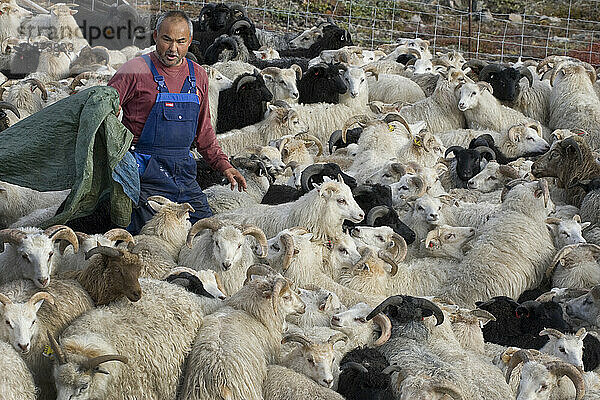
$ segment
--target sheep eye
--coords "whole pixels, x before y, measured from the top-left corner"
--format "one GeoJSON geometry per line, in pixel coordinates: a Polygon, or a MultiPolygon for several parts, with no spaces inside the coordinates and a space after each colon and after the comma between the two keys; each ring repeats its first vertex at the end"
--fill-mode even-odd
{"type": "Polygon", "coordinates": [[[384,238],[380,235],[376,235],[376,237],[378,240],[383,242],[384,240],[384,238]]]}
{"type": "Polygon", "coordinates": [[[216,80],[220,80],[223,78],[220,77],[216,77],[216,80]]]}
{"type": "Polygon", "coordinates": [[[314,361],[310,358],[307,358],[307,361],[312,365],[314,365],[314,361]]]}
{"type": "Polygon", "coordinates": [[[24,260],[29,261],[29,258],[27,254],[23,254],[22,257],[24,260]]]}
{"type": "Polygon", "coordinates": [[[5,321],[6,325],[7,325],[11,327],[12,327],[10,321],[8,320],[5,321]]]}
{"type": "Polygon", "coordinates": [[[276,251],[278,252],[280,249],[279,245],[276,243],[274,243],[271,247],[276,251]]]}
{"type": "Polygon", "coordinates": [[[238,249],[241,248],[241,244],[238,244],[238,248],[237,246],[238,249]]]}
{"type": "Polygon", "coordinates": [[[532,141],[534,141],[534,138],[532,137],[528,137],[527,140],[532,141]]]}
{"type": "Polygon", "coordinates": [[[33,327],[36,321],[34,321],[36,320],[32,321],[31,327],[33,327]]]}
{"type": "Polygon", "coordinates": [[[293,124],[298,124],[299,122],[300,121],[297,120],[293,121],[293,124]]]}
{"type": "Polygon", "coordinates": [[[496,180],[498,179],[494,176],[490,176],[489,178],[488,176],[488,180],[496,180]]]}
{"type": "Polygon", "coordinates": [[[564,347],[559,347],[559,351],[563,353],[567,353],[566,352],[564,347]]]}
{"type": "Polygon", "coordinates": [[[403,186],[399,189],[405,190],[409,190],[408,186],[403,186]]]}
{"type": "Polygon", "coordinates": [[[548,386],[547,384],[543,384],[538,391],[539,392],[547,390],[548,386]]]}
{"type": "Polygon", "coordinates": [[[340,204],[345,204],[347,203],[345,199],[339,199],[336,201],[340,204]]]}
{"type": "Polygon", "coordinates": [[[391,175],[386,173],[386,174],[383,175],[383,177],[387,178],[391,178],[391,175]]]}
{"type": "Polygon", "coordinates": [[[424,208],[422,206],[418,206],[418,210],[420,211],[424,211],[424,208]]]}
{"type": "Polygon", "coordinates": [[[355,320],[362,323],[366,323],[366,321],[365,317],[356,317],[355,320]]]}
{"type": "Polygon", "coordinates": [[[348,253],[348,251],[346,249],[342,248],[340,248],[340,252],[345,255],[349,254],[348,253]]]}

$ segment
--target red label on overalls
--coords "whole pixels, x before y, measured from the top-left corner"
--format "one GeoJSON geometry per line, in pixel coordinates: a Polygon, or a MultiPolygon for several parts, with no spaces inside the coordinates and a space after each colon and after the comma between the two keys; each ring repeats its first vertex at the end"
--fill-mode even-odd
{"type": "Polygon", "coordinates": [[[165,105],[167,107],[174,107],[174,103],[172,103],[166,102],[165,105]]]}

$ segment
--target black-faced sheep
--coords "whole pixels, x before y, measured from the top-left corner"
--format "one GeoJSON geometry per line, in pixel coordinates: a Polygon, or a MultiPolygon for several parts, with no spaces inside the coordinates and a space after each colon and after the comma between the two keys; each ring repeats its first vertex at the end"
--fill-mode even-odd
{"type": "Polygon", "coordinates": [[[302,104],[310,104],[323,102],[326,103],[339,103],[339,95],[347,92],[347,87],[343,79],[338,65],[330,64],[320,63],[307,70],[297,84],[299,93],[298,102],[302,104]]]}

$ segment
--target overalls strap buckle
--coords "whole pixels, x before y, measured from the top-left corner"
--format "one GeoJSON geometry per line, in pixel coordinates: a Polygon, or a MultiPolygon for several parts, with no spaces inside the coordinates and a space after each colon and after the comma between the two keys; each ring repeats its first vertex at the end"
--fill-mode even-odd
{"type": "Polygon", "coordinates": [[[196,79],[193,64],[191,60],[187,59],[186,58],[187,62],[189,71],[188,79],[190,87],[189,89],[189,93],[197,94],[196,93],[196,79]]]}
{"type": "Polygon", "coordinates": [[[161,93],[167,93],[169,92],[167,87],[163,76],[158,73],[158,71],[153,63],[150,58],[148,54],[144,54],[146,55],[142,55],[142,57],[145,61],[149,67],[153,75],[154,80],[157,84],[157,90],[161,93]]]}

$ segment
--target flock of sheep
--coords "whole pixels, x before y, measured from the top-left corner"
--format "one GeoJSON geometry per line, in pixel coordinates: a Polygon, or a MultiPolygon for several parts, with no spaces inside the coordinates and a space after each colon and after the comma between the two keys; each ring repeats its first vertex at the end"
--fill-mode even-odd
{"type": "MultiPolygon", "coordinates": [[[[34,227],[54,215],[69,191],[44,193],[0,182],[0,399],[135,399],[268,400],[315,399],[600,400],[600,167],[600,87],[592,65],[562,55],[504,65],[464,59],[457,50],[433,55],[426,40],[404,38],[374,51],[355,46],[349,33],[329,19],[294,38],[257,29],[240,5],[207,4],[194,22],[194,40],[187,56],[205,64],[208,73],[210,110],[219,143],[248,181],[247,192],[232,191],[198,158],[198,179],[216,216],[189,224],[191,206],[155,196],[148,199],[156,213],[136,237],[117,227],[100,235],[97,214],[81,233],[61,224],[44,230],[34,227]]],[[[11,0],[0,3],[0,71],[24,62],[33,63],[32,72],[21,79],[0,75],[0,131],[71,94],[106,82],[126,60],[154,49],[131,46],[118,50],[88,46],[73,18],[73,5],[54,4],[49,15],[34,16],[11,0]],[[56,37],[20,37],[22,26],[55,32],[56,37]]]]}

